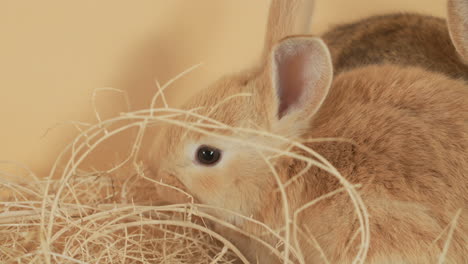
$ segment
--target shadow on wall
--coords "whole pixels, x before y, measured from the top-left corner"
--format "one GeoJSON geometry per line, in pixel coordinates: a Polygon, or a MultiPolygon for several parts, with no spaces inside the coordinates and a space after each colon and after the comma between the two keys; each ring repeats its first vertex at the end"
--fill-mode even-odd
{"type": "MultiPolygon", "coordinates": [[[[245,14],[237,4],[211,0],[202,3],[195,2],[175,2],[167,12],[178,15],[166,20],[164,29],[141,40],[139,46],[131,50],[127,55],[122,67],[115,76],[111,86],[126,91],[130,100],[131,111],[149,108],[153,95],[157,92],[155,79],[162,85],[183,71],[199,63],[203,63],[190,73],[179,79],[165,91],[167,101],[171,107],[176,107],[195,93],[208,85],[227,72],[234,72],[254,62],[261,46],[263,38],[263,22],[249,29],[248,22],[252,17],[266,11],[265,7],[254,8],[245,14]],[[245,21],[236,21],[241,14],[246,15],[245,21]],[[245,34],[250,40],[244,42],[245,34]],[[238,30],[246,28],[250,30],[238,30]]],[[[124,153],[128,153],[133,142],[129,142],[130,133],[124,133],[109,140],[99,148],[86,160],[85,164],[98,169],[104,169],[112,167],[111,163],[123,158],[124,153]],[[108,153],[117,153],[118,157],[108,153]]],[[[98,102],[104,118],[115,115],[116,105],[122,104],[121,98],[114,98],[104,97],[98,102]]],[[[149,140],[143,144],[143,154],[146,148],[151,144],[149,140]]],[[[156,131],[152,129],[147,137],[148,140],[156,131]]],[[[162,107],[162,102],[158,99],[156,107],[162,107]]]]}
{"type": "Polygon", "coordinates": [[[129,53],[120,74],[115,78],[114,86],[125,89],[129,94],[134,109],[148,108],[152,94],[157,90],[154,81],[156,79],[163,84],[183,71],[199,63],[204,63],[195,70],[178,81],[168,89],[167,95],[171,103],[178,104],[200,89],[204,88],[225,73],[236,71],[252,63],[255,59],[263,39],[263,33],[264,21],[268,5],[268,0],[263,4],[258,4],[246,11],[244,6],[248,6],[249,1],[226,2],[213,0],[196,2],[178,1],[166,12],[177,15],[165,21],[166,27],[155,35],[151,35],[140,42],[142,44],[129,53]],[[253,21],[256,25],[251,25],[253,21]]]}

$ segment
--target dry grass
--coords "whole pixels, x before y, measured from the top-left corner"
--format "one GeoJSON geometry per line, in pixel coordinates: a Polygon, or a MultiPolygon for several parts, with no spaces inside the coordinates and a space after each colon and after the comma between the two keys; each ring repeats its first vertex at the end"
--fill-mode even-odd
{"type": "MultiPolygon", "coordinates": [[[[98,122],[94,125],[72,122],[81,133],[67,146],[58,158],[48,177],[39,178],[24,166],[15,164],[25,169],[25,175],[15,175],[17,182],[0,180],[0,263],[233,263],[236,259],[246,260],[233,244],[218,234],[209,229],[197,214],[194,203],[166,206],[158,204],[158,198],[147,194],[154,193],[154,185],[149,184],[144,167],[140,164],[138,155],[146,127],[156,120],[151,120],[158,111],[169,113],[163,92],[165,88],[186,72],[184,72],[162,87],[157,83],[159,89],[145,118],[137,117],[138,113],[126,113],[108,120],[102,120],[95,104],[96,91],[121,91],[107,88],[95,90],[92,100],[98,122]],[[107,171],[81,171],[80,167],[84,160],[100,145],[106,140],[125,131],[133,132],[133,146],[127,157],[107,171]],[[154,106],[158,98],[162,98],[165,108],[157,110],[154,106]]],[[[167,114],[161,118],[169,118],[175,114],[167,114]]]]}
{"type": "Polygon", "coordinates": [[[11,192],[1,204],[0,225],[0,263],[7,263],[210,263],[216,259],[221,263],[231,263],[235,256],[236,249],[227,241],[219,243],[223,238],[205,227],[199,219],[190,216],[192,208],[183,205],[165,206],[144,205],[142,200],[140,205],[125,200],[125,197],[139,197],[135,192],[140,192],[146,188],[137,174],[124,181],[119,181],[117,175],[105,175],[89,173],[76,173],[66,183],[60,180],[46,181],[32,181],[18,185],[4,183],[3,187],[11,192]],[[61,187],[63,188],[57,205],[54,209],[54,202],[61,187]],[[41,193],[47,188],[50,194],[47,198],[41,193]]]}
{"type": "MultiPolygon", "coordinates": [[[[102,120],[95,105],[95,92],[92,99],[98,123],[94,125],[73,122],[81,134],[62,151],[47,178],[38,178],[29,170],[21,182],[0,182],[2,196],[0,219],[0,261],[6,263],[231,263],[236,260],[248,262],[239,250],[229,241],[207,227],[203,218],[252,237],[288,263],[294,260],[304,263],[303,257],[297,249],[297,236],[304,230],[298,230],[293,223],[297,219],[291,219],[285,189],[291,182],[281,183],[272,166],[273,173],[276,177],[282,194],[286,225],[283,230],[272,230],[264,224],[244,216],[245,220],[254,222],[279,239],[284,246],[282,251],[230,224],[198,210],[202,205],[191,203],[165,206],[158,204],[158,198],[150,195],[159,186],[175,188],[160,182],[156,182],[146,175],[138,156],[147,127],[161,121],[185,127],[190,130],[219,137],[226,136],[213,134],[205,128],[231,129],[239,133],[261,134],[280,141],[287,139],[244,128],[233,128],[196,113],[196,109],[189,111],[169,108],[163,92],[173,82],[199,65],[197,65],[177,76],[163,86],[156,82],[158,90],[149,109],[125,113],[107,120],[102,120]],[[80,167],[85,159],[99,146],[109,138],[127,131],[133,132],[133,146],[127,157],[107,171],[81,171],[80,167]],[[181,115],[196,117],[199,121],[192,123],[177,120],[181,115]],[[159,98],[162,102],[163,108],[154,107],[159,98]]],[[[258,145],[258,150],[267,150],[279,155],[286,155],[306,161],[309,166],[319,166],[339,178],[343,185],[341,191],[348,192],[355,206],[358,218],[361,224],[360,235],[362,245],[354,262],[363,264],[369,244],[368,215],[355,187],[350,184],[324,159],[301,143],[289,142],[291,146],[305,150],[316,159],[300,156],[291,152],[258,145]]],[[[313,201],[300,209],[301,211],[314,204],[313,201]]],[[[237,141],[236,137],[224,139],[237,141]]],[[[249,96],[247,93],[235,96],[249,96]]],[[[95,91],[112,90],[107,88],[95,91]]],[[[221,104],[232,98],[226,98],[221,104]]],[[[264,159],[269,164],[269,157],[264,159]]]]}
{"type": "MultiPolygon", "coordinates": [[[[158,90],[149,109],[126,113],[103,121],[96,110],[98,123],[94,125],[74,123],[80,130],[80,135],[63,150],[47,177],[39,178],[25,168],[26,172],[21,182],[0,181],[0,263],[233,263],[237,261],[248,263],[240,251],[228,240],[210,229],[206,222],[216,223],[225,227],[252,237],[288,263],[294,262],[305,263],[298,246],[298,236],[308,231],[299,229],[295,223],[298,214],[319,201],[330,197],[339,192],[346,192],[351,198],[361,227],[355,237],[361,244],[353,263],[364,263],[370,243],[370,235],[367,211],[357,191],[358,186],[354,186],[344,179],[335,168],[319,155],[299,142],[290,142],[285,138],[250,129],[230,127],[195,112],[170,108],[164,96],[164,90],[177,79],[196,67],[192,67],[163,86],[156,82],[158,90]],[[307,162],[306,169],[286,183],[282,183],[271,165],[273,174],[277,179],[282,195],[286,226],[281,230],[273,230],[264,224],[245,216],[241,217],[262,227],[283,243],[282,251],[232,225],[203,212],[199,208],[208,206],[190,202],[185,204],[163,205],[154,193],[156,188],[167,187],[184,192],[176,187],[152,180],[141,163],[139,155],[147,127],[152,126],[157,122],[164,122],[185,127],[190,130],[234,141],[239,140],[208,132],[207,128],[229,129],[239,133],[251,133],[289,142],[291,147],[300,148],[315,159],[287,151],[275,149],[262,145],[254,146],[260,150],[267,150],[277,155],[287,155],[307,162]],[[307,204],[292,213],[289,208],[285,188],[312,166],[318,166],[338,178],[342,184],[342,188],[307,204]],[[111,169],[104,171],[84,171],[80,169],[84,160],[99,146],[108,139],[118,134],[129,131],[133,134],[131,152],[111,169]],[[199,121],[190,123],[177,120],[181,115],[194,117],[199,121]],[[162,100],[163,108],[155,108],[156,100],[162,100]]],[[[320,250],[320,246],[312,237],[310,244],[320,250]]],[[[229,214],[236,214],[220,208],[214,208],[229,214]]],[[[270,158],[265,156],[265,161],[269,164],[270,158]]],[[[327,263],[325,254],[322,259],[327,263]]],[[[250,96],[241,94],[237,96],[250,96]]]]}

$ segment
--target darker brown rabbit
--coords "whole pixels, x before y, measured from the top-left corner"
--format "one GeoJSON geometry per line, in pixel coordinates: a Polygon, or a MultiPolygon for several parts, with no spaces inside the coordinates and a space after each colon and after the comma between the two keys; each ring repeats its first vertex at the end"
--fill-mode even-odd
{"type": "Polygon", "coordinates": [[[443,73],[453,78],[462,78],[468,81],[468,66],[463,58],[467,53],[462,49],[468,42],[465,38],[456,38],[457,32],[462,31],[463,23],[458,17],[468,17],[468,12],[460,14],[463,10],[463,5],[468,6],[467,0],[450,0],[448,4],[447,20],[431,16],[416,14],[392,14],[372,17],[360,20],[356,22],[337,26],[325,33],[322,37],[331,51],[335,74],[360,66],[375,64],[392,63],[407,66],[417,66],[432,71],[443,73]]]}

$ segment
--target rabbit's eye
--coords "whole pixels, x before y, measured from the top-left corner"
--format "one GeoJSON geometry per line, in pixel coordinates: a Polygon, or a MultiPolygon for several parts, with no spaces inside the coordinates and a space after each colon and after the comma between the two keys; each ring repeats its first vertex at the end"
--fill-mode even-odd
{"type": "Polygon", "coordinates": [[[218,149],[208,146],[203,145],[198,148],[198,149],[196,153],[196,158],[198,162],[204,165],[213,165],[219,161],[221,157],[221,151],[218,149]]]}

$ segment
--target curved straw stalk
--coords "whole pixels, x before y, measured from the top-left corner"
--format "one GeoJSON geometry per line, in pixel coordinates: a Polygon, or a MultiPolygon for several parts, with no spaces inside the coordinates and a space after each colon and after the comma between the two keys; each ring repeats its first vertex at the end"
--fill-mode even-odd
{"type": "MultiPolygon", "coordinates": [[[[163,86],[156,82],[158,90],[151,102],[151,108],[122,114],[104,121],[96,112],[99,123],[82,128],[79,134],[60,154],[45,181],[33,180],[33,184],[0,183],[15,192],[14,201],[2,204],[2,208],[16,208],[0,214],[0,225],[36,235],[35,248],[16,257],[12,252],[10,259],[37,261],[52,263],[60,259],[72,263],[99,261],[106,259],[124,259],[131,262],[144,261],[144,255],[150,252],[143,243],[139,246],[135,238],[148,236],[143,227],[163,232],[163,237],[149,235],[145,241],[163,247],[161,254],[171,255],[164,246],[170,239],[165,236],[179,236],[189,243],[200,245],[200,254],[209,255],[211,263],[223,263],[235,257],[247,263],[242,254],[231,242],[202,225],[193,222],[192,216],[208,220],[250,237],[283,259],[285,263],[291,263],[295,260],[305,263],[297,242],[300,231],[296,223],[298,214],[319,200],[331,197],[334,192],[309,203],[295,211],[290,210],[285,189],[296,179],[305,175],[306,170],[312,166],[316,166],[328,172],[339,180],[343,187],[339,192],[345,192],[350,196],[360,223],[361,246],[353,263],[363,263],[370,243],[368,216],[365,206],[356,190],[357,186],[352,185],[330,164],[321,156],[305,145],[309,141],[332,140],[344,139],[309,139],[299,143],[261,130],[242,127],[231,127],[209,117],[197,113],[196,109],[185,110],[170,108],[164,95],[164,90],[177,79],[173,79],[163,86]],[[117,201],[119,192],[122,201],[132,200],[131,192],[138,192],[139,185],[130,182],[130,178],[126,179],[118,191],[114,191],[113,180],[119,172],[130,167],[137,178],[181,191],[175,187],[153,180],[146,176],[139,163],[138,156],[146,129],[158,122],[164,122],[183,127],[188,130],[244,144],[249,144],[260,152],[266,151],[272,153],[273,157],[282,155],[303,161],[307,164],[306,169],[287,182],[281,182],[269,160],[271,157],[264,157],[277,181],[285,216],[285,236],[256,220],[224,209],[195,204],[189,193],[183,193],[193,201],[188,204],[165,206],[147,206],[115,202],[108,206],[99,205],[108,196],[117,201]],[[130,153],[123,160],[107,171],[85,174],[79,172],[81,164],[96,148],[115,135],[136,129],[130,153]],[[284,246],[284,251],[279,250],[262,239],[251,235],[231,224],[199,210],[199,208],[208,208],[221,211],[227,214],[234,214],[263,228],[266,234],[271,235],[280,241],[284,246]],[[225,136],[207,130],[212,129],[230,131],[234,135],[243,135],[248,134],[280,141],[291,146],[288,150],[276,149],[265,145],[246,142],[235,136],[225,136]],[[124,256],[114,255],[111,247],[123,247],[124,256]],[[306,152],[310,157],[297,154],[290,150],[294,147],[306,152]],[[195,122],[177,120],[178,116],[194,118],[195,122]],[[158,98],[162,98],[163,108],[154,108],[158,98]],[[129,234],[128,229],[140,227],[140,233],[129,234]],[[141,251],[141,257],[135,257],[135,247],[141,251]],[[103,248],[101,252],[93,252],[92,248],[103,248]],[[208,242],[214,237],[220,243],[208,242]],[[171,229],[182,228],[182,233],[171,229]],[[64,160],[66,155],[70,155],[69,160],[64,160]],[[109,182],[102,175],[108,175],[109,182]],[[198,235],[191,237],[196,230],[198,235]],[[111,194],[104,197],[103,192],[111,194]],[[63,170],[57,169],[63,165],[63,170]],[[175,219],[182,216],[182,220],[175,219]]],[[[211,109],[210,114],[220,105],[238,96],[245,97],[251,94],[238,94],[225,99],[211,109]]],[[[17,245],[22,243],[29,244],[32,240],[17,238],[9,242],[17,245]]],[[[194,66],[178,77],[194,69],[194,66]]]]}

